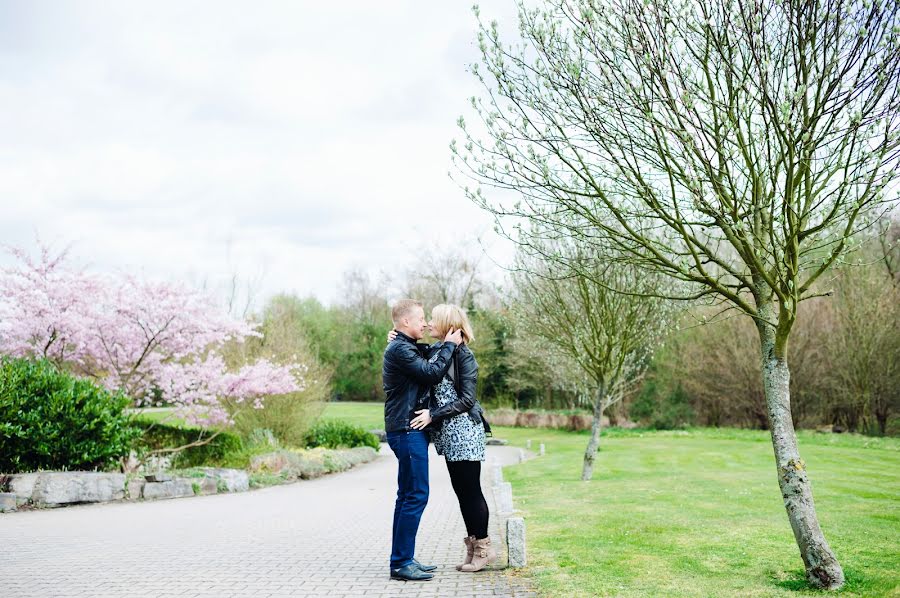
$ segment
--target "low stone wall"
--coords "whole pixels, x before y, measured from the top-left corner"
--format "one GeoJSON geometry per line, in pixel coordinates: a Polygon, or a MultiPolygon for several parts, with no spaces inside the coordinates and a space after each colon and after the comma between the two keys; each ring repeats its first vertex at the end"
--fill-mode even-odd
{"type": "Polygon", "coordinates": [[[71,471],[67,472],[39,472],[6,476],[7,493],[3,494],[8,499],[1,510],[10,511],[23,506],[31,506],[41,508],[51,508],[77,504],[110,502],[124,499],[131,500],[172,498],[222,492],[236,492],[249,490],[249,480],[247,472],[241,470],[209,468],[203,478],[176,477],[166,474],[153,474],[142,477],[129,477],[124,474],[114,473],[71,471]],[[10,503],[8,497],[14,497],[14,505],[10,503]]]}
{"type": "MultiPolygon", "coordinates": [[[[588,414],[568,414],[548,412],[519,411],[512,409],[492,409],[484,414],[491,425],[514,427],[563,429],[573,431],[590,430],[592,425],[592,416],[588,414]]],[[[633,428],[637,424],[627,421],[619,421],[615,423],[618,427],[633,428]]],[[[610,427],[610,420],[607,416],[603,416],[601,422],[602,428],[610,427]]]]}
{"type": "MultiPolygon", "coordinates": [[[[207,467],[188,470],[186,475],[163,473],[149,474],[142,476],[113,473],[72,471],[68,472],[40,472],[0,476],[0,512],[10,512],[22,507],[51,508],[77,504],[110,502],[120,500],[154,500],[246,491],[251,487],[249,473],[243,470],[207,467]]],[[[299,479],[311,479],[327,473],[344,471],[358,464],[372,461],[378,454],[368,446],[342,450],[313,449],[306,451],[279,451],[255,457],[251,464],[251,472],[282,473],[282,479],[287,482],[299,479]]]]}
{"type": "MultiPolygon", "coordinates": [[[[42,472],[11,475],[4,477],[5,495],[14,497],[14,507],[20,507],[24,505],[32,505],[44,507],[55,507],[81,503],[104,502],[123,499],[125,495],[126,476],[122,473],[74,472],[42,472]]],[[[15,510],[13,507],[4,510],[15,510]]]]}
{"type": "Polygon", "coordinates": [[[186,497],[200,495],[241,492],[249,490],[249,476],[246,471],[234,469],[216,468],[197,468],[188,476],[174,476],[164,473],[147,475],[130,479],[127,486],[127,499],[132,500],[151,500],[186,497]]]}

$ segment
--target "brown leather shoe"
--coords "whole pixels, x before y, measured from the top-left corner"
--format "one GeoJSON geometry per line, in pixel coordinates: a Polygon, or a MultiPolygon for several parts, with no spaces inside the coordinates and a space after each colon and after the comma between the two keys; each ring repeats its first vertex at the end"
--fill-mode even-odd
{"type": "Polygon", "coordinates": [[[473,540],[473,557],[471,563],[463,565],[460,570],[464,572],[474,572],[479,571],[489,564],[493,563],[497,558],[497,552],[492,548],[490,538],[486,538],[473,540]]]}
{"type": "Polygon", "coordinates": [[[474,550],[473,543],[475,540],[475,536],[468,536],[464,538],[464,542],[466,547],[466,555],[464,563],[460,564],[456,566],[456,570],[461,571],[463,566],[471,563],[473,558],[474,550]]]}

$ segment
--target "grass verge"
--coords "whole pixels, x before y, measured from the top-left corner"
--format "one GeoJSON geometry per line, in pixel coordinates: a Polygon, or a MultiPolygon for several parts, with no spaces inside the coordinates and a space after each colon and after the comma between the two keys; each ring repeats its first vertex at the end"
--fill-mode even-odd
{"type": "MultiPolygon", "coordinates": [[[[802,565],[775,480],[774,458],[767,431],[708,429],[665,432],[612,430],[602,438],[592,482],[582,482],[579,477],[588,434],[541,429],[499,428],[495,434],[518,446],[546,444],[546,455],[505,469],[506,477],[513,485],[515,500],[527,520],[530,574],[541,594],[552,596],[786,596],[822,594],[807,588],[802,565]]],[[[900,456],[898,440],[801,432],[800,451],[807,463],[822,528],[844,569],[848,583],[840,595],[857,596],[898,595],[900,564],[896,538],[900,537],[900,456]]]]}

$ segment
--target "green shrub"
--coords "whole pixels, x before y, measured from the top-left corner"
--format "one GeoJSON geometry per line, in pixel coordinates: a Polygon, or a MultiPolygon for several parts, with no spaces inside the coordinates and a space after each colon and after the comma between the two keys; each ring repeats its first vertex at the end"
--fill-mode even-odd
{"type": "Polygon", "coordinates": [[[257,430],[264,429],[269,431],[281,446],[300,446],[312,424],[321,413],[327,393],[327,383],[317,382],[300,392],[283,395],[267,396],[263,402],[264,408],[257,409],[225,400],[226,405],[235,422],[234,430],[246,439],[257,430]]]}
{"type": "Polygon", "coordinates": [[[361,427],[339,420],[320,420],[309,430],[306,439],[307,447],[344,448],[352,448],[360,446],[368,446],[378,451],[380,444],[379,440],[375,435],[361,427]]]}
{"type": "Polygon", "coordinates": [[[258,428],[251,431],[248,435],[244,437],[244,443],[247,448],[255,449],[261,447],[271,450],[279,449],[281,445],[270,429],[258,428]]]}
{"type": "MultiPolygon", "coordinates": [[[[206,465],[215,466],[223,466],[232,454],[242,452],[243,444],[240,436],[231,432],[223,431],[206,444],[185,449],[177,454],[173,460],[172,467],[183,468],[206,465]]],[[[144,455],[151,451],[184,446],[203,438],[207,438],[216,431],[204,431],[198,428],[182,427],[137,420],[136,424],[144,430],[139,445],[138,453],[144,455]]]]}
{"type": "Polygon", "coordinates": [[[249,486],[253,489],[267,487],[284,483],[288,481],[283,475],[264,472],[249,473],[249,486]]]}
{"type": "Polygon", "coordinates": [[[690,397],[679,384],[670,393],[664,394],[654,380],[650,379],[644,385],[641,392],[630,407],[630,415],[651,429],[668,430],[683,428],[692,425],[696,416],[690,402],[690,397]]]}
{"type": "Polygon", "coordinates": [[[80,379],[59,370],[49,362],[24,359],[2,358],[0,362],[0,471],[12,473],[45,469],[92,469],[109,467],[119,458],[127,455],[139,433],[125,413],[130,401],[122,393],[113,393],[85,379],[80,379]]]}
{"type": "Polygon", "coordinates": [[[323,453],[314,451],[294,451],[295,457],[291,459],[290,470],[291,474],[304,479],[314,479],[330,472],[326,466],[323,453]]]}
{"type": "Polygon", "coordinates": [[[290,301],[286,304],[276,299],[264,308],[260,329],[261,337],[252,337],[241,342],[233,342],[226,345],[224,352],[228,364],[236,369],[245,364],[261,358],[277,363],[297,363],[302,365],[302,389],[290,394],[265,396],[262,409],[255,408],[248,401],[222,400],[234,422],[234,431],[246,439],[257,429],[268,429],[282,446],[302,447],[308,430],[320,415],[331,392],[331,370],[321,364],[306,341],[304,331],[297,320],[290,301]]]}
{"type": "Polygon", "coordinates": [[[350,461],[339,451],[330,451],[323,454],[323,461],[326,468],[329,472],[341,472],[350,469],[352,465],[350,461]]]}
{"type": "Polygon", "coordinates": [[[343,451],[344,458],[353,466],[370,461],[376,458],[377,454],[377,450],[371,448],[371,447],[366,446],[364,447],[358,447],[343,451]]]}
{"type": "Polygon", "coordinates": [[[308,449],[281,449],[267,454],[265,459],[251,462],[250,469],[251,486],[267,485],[300,479],[314,479],[329,473],[345,471],[356,465],[372,461],[378,455],[372,447],[363,446],[350,449],[329,449],[320,447],[308,449]]]}
{"type": "Polygon", "coordinates": [[[893,416],[888,419],[886,427],[885,436],[900,436],[900,416],[893,416]]]}

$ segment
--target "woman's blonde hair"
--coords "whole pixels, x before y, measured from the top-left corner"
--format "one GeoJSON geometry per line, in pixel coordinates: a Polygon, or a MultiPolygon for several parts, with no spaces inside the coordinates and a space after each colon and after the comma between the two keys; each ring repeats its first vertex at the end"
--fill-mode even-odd
{"type": "Polygon", "coordinates": [[[436,333],[441,339],[451,329],[458,329],[462,331],[463,343],[467,344],[475,340],[471,325],[465,310],[458,306],[450,304],[439,304],[432,309],[432,322],[436,333]]]}

